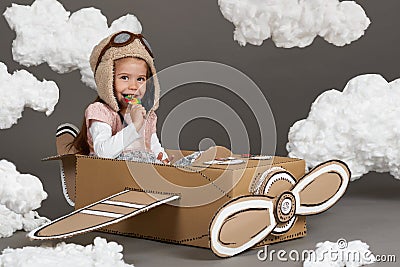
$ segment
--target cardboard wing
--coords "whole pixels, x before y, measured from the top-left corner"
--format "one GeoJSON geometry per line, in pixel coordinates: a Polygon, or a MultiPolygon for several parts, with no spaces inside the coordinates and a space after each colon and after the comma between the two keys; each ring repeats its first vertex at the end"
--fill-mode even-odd
{"type": "Polygon", "coordinates": [[[344,193],[348,185],[350,177],[350,171],[345,163],[338,161],[328,161],[318,166],[302,177],[297,183],[289,172],[279,169],[270,171],[257,189],[257,195],[249,195],[241,196],[230,201],[220,208],[214,217],[210,226],[210,241],[213,252],[220,257],[230,257],[251,248],[272,233],[277,234],[286,232],[293,226],[297,216],[318,214],[332,207],[344,193]],[[274,232],[277,227],[280,231],[274,232]]]}
{"type": "Polygon", "coordinates": [[[132,217],[166,203],[179,199],[179,195],[160,194],[137,191],[127,189],[118,193],[84,207],[51,222],[30,232],[28,236],[33,239],[48,239],[65,238],[91,231],[113,224],[132,217]]]}

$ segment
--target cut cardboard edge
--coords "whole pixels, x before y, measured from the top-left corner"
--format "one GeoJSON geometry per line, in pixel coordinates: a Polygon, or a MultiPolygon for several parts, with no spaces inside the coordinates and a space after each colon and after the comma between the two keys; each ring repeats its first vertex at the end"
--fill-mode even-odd
{"type": "MultiPolygon", "coordinates": [[[[61,154],[49,156],[41,159],[42,161],[46,161],[59,160],[68,157],[87,157],[99,159],[109,159],[95,156],[92,156],[75,153],[67,153],[65,154],[61,154]]],[[[166,152],[175,156],[179,155],[186,156],[194,152],[195,151],[183,150],[165,149],[166,152]]]]}
{"type": "Polygon", "coordinates": [[[69,182],[73,182],[73,184],[75,187],[75,176],[73,177],[73,181],[66,175],[66,172],[62,161],[59,162],[60,173],[62,188],[63,193],[64,197],[69,205],[73,207],[75,206],[75,190],[68,190],[68,189],[70,186],[69,182]],[[69,193],[72,191],[73,191],[73,195],[69,193]]]}
{"type": "MultiPolygon", "coordinates": [[[[220,169],[227,169],[227,166],[229,169],[236,170],[241,169],[256,168],[260,166],[260,164],[254,165],[250,165],[253,160],[246,158],[241,157],[238,155],[233,155],[234,157],[237,156],[237,159],[240,159],[245,161],[244,163],[238,164],[227,165],[213,164],[207,165],[209,164],[198,163],[194,163],[191,167],[201,168],[220,169]]],[[[296,158],[289,158],[278,156],[271,156],[273,157],[271,159],[263,160],[261,160],[269,164],[270,166],[279,165],[292,162],[303,161],[302,159],[296,158]]]]}
{"type": "Polygon", "coordinates": [[[62,187],[64,197],[70,206],[75,206],[75,182],[76,176],[75,169],[77,154],[65,154],[61,155],[47,157],[42,159],[42,161],[49,161],[60,160],[59,165],[60,172],[60,176],[62,187]],[[72,170],[72,165],[74,167],[72,170]]]}
{"type": "Polygon", "coordinates": [[[41,159],[41,161],[47,161],[60,160],[64,158],[71,157],[75,157],[79,155],[80,154],[64,154],[60,155],[55,155],[46,157],[41,159]]]}
{"type": "MultiPolygon", "coordinates": [[[[41,161],[45,161],[60,160],[67,157],[87,157],[95,159],[111,160],[115,160],[117,159],[112,159],[94,156],[73,153],[69,153],[67,154],[53,155],[41,159],[41,161]]],[[[267,160],[265,160],[265,162],[269,161],[271,166],[272,165],[278,165],[287,163],[292,162],[301,161],[304,159],[294,158],[288,158],[280,156],[272,156],[272,158],[267,160]]],[[[227,165],[223,165],[213,164],[209,165],[200,163],[193,163],[192,167],[203,168],[208,167],[206,168],[219,169],[225,169],[227,165]]],[[[191,153],[195,151],[182,150],[182,155],[185,156],[189,155],[191,153]]],[[[166,152],[175,154],[178,153],[177,150],[166,149],[166,152]]],[[[248,165],[246,161],[245,162],[246,168],[255,168],[259,166],[250,167],[246,165],[248,165]]],[[[231,167],[235,168],[235,169],[242,164],[237,164],[239,165],[231,165],[231,167]]],[[[238,159],[246,159],[248,158],[244,158],[238,157],[238,159]]],[[[120,161],[125,161],[123,160],[117,160],[120,161]]],[[[176,161],[176,158],[173,160],[176,161]]],[[[150,163],[148,164],[152,164],[154,163],[150,163]]]]}

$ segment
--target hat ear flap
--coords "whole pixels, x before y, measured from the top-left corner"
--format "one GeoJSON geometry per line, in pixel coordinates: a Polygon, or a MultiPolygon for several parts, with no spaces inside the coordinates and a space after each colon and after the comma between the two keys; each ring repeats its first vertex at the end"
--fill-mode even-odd
{"type": "Polygon", "coordinates": [[[348,185],[350,177],[350,171],[346,164],[340,161],[328,161],[318,166],[305,175],[296,185],[293,189],[292,192],[296,199],[296,215],[309,215],[321,213],[334,205],[344,193],[348,185]]]}
{"type": "Polygon", "coordinates": [[[95,74],[95,80],[97,87],[97,92],[99,96],[108,106],[116,112],[120,111],[119,110],[119,105],[115,97],[114,92],[114,60],[107,60],[100,62],[100,63],[95,74]]]}
{"type": "Polygon", "coordinates": [[[152,108],[153,108],[155,100],[155,94],[154,81],[153,77],[150,77],[146,82],[146,91],[142,99],[141,98],[142,104],[142,105],[148,113],[152,108]]]}

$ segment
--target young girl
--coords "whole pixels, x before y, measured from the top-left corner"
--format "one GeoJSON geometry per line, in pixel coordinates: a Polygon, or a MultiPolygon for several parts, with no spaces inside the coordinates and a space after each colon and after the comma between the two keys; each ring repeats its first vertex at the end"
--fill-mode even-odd
{"type": "Polygon", "coordinates": [[[90,64],[93,71],[97,87],[98,97],[95,101],[87,107],[81,131],[72,144],[79,154],[95,155],[101,157],[154,162],[158,160],[168,164],[168,157],[161,145],[156,134],[156,123],[157,117],[154,111],[158,108],[159,94],[160,90],[153,59],[153,55],[149,45],[142,35],[123,31],[106,38],[94,47],[90,59],[90,64]],[[136,99],[136,104],[129,104],[129,99],[136,99]]]}

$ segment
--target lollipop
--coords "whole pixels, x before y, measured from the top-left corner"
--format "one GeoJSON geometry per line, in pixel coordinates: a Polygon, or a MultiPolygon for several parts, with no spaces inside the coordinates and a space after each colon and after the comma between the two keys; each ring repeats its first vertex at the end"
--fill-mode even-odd
{"type": "Polygon", "coordinates": [[[141,104],[141,100],[132,96],[133,95],[128,95],[124,96],[124,101],[129,104],[141,104]]]}

